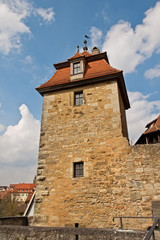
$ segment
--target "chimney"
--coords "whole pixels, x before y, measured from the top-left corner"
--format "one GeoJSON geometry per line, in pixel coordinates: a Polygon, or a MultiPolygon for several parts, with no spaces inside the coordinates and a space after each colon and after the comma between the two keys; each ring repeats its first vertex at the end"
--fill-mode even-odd
{"type": "Polygon", "coordinates": [[[92,51],[92,55],[99,54],[100,52],[99,48],[95,46],[96,47],[93,47],[92,51]]]}

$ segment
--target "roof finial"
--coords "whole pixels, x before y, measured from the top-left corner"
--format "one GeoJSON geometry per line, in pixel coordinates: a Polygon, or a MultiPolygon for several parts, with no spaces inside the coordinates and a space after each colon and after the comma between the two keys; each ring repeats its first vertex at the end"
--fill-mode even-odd
{"type": "Polygon", "coordinates": [[[79,46],[77,46],[77,52],[79,52],[79,46]]]}
{"type": "Polygon", "coordinates": [[[86,47],[87,41],[85,39],[84,42],[85,46],[83,48],[84,51],[87,51],[88,49],[87,45],[86,47]]]}

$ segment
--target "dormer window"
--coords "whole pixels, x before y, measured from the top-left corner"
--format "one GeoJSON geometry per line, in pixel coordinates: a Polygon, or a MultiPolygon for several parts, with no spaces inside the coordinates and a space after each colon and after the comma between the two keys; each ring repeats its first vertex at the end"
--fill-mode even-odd
{"type": "Polygon", "coordinates": [[[80,79],[83,79],[85,70],[85,60],[83,56],[81,58],[80,56],[77,60],[77,58],[72,60],[70,60],[70,80],[72,81],[80,79]]]}
{"type": "Polygon", "coordinates": [[[73,63],[73,74],[77,74],[80,73],[80,62],[75,62],[77,63],[73,63]]]}

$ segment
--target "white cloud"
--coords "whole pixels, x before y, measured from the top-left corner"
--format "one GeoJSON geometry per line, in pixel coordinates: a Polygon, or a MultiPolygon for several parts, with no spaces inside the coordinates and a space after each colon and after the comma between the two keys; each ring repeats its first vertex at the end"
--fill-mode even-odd
{"type": "Polygon", "coordinates": [[[43,20],[49,23],[50,22],[56,19],[54,17],[55,13],[53,12],[53,8],[43,9],[45,8],[38,8],[36,11],[38,15],[42,17],[43,20]]]}
{"type": "Polygon", "coordinates": [[[5,130],[5,126],[1,124],[0,125],[0,133],[5,130]]]}
{"type": "Polygon", "coordinates": [[[160,77],[160,65],[156,65],[155,67],[147,70],[144,75],[146,78],[151,79],[155,78],[160,77]]]}
{"type": "Polygon", "coordinates": [[[102,36],[102,31],[98,28],[93,26],[93,28],[92,26],[90,30],[91,36],[91,43],[92,47],[97,46],[97,48],[100,44],[102,36]]]}
{"type": "MultiPolygon", "coordinates": [[[[19,12],[18,14],[17,9],[15,12],[15,6],[14,7],[12,3],[10,7],[9,5],[9,1],[8,0],[5,4],[4,1],[0,1],[0,52],[2,52],[4,54],[8,54],[12,48],[20,48],[21,44],[20,39],[21,34],[28,33],[30,33],[30,30],[28,26],[26,26],[23,22],[23,20],[27,15],[23,8],[20,14],[19,12]]],[[[19,2],[17,0],[15,3],[16,6],[16,2],[18,3],[19,2]]]]}
{"type": "Polygon", "coordinates": [[[155,52],[159,53],[160,45],[160,31],[157,30],[160,29],[160,23],[159,19],[160,13],[160,1],[158,1],[154,8],[150,8],[145,14],[146,16],[143,20],[142,24],[137,25],[133,30],[130,23],[123,21],[119,21],[116,25],[112,26],[110,30],[107,32],[103,46],[101,51],[107,51],[109,56],[110,61],[113,66],[124,70],[125,73],[129,73],[134,71],[137,65],[141,63],[146,59],[150,57],[155,52]]]}
{"type": "MultiPolygon", "coordinates": [[[[4,131],[5,130],[5,126],[2,124],[0,124],[0,133],[4,131]]],[[[2,107],[2,103],[0,103],[0,109],[2,107]]]]}
{"type": "Polygon", "coordinates": [[[0,52],[5,55],[9,54],[9,53],[12,49],[16,49],[19,50],[22,44],[21,43],[21,39],[22,35],[27,34],[31,34],[31,31],[29,27],[24,22],[24,21],[27,17],[31,17],[33,15],[41,15],[42,19],[46,22],[51,22],[54,18],[54,13],[52,9],[51,8],[47,9],[40,8],[40,10],[33,6],[31,2],[28,0],[0,0],[0,52]]]}
{"type": "MultiPolygon", "coordinates": [[[[37,162],[38,152],[39,139],[40,129],[40,121],[35,119],[28,109],[26,105],[23,104],[19,109],[21,114],[21,118],[17,125],[12,126],[8,126],[6,130],[3,135],[0,136],[0,165],[1,165],[0,169],[4,169],[4,171],[11,171],[12,167],[15,170],[16,167],[23,170],[23,174],[22,175],[21,171],[17,177],[17,180],[19,177],[19,181],[23,181],[23,176],[26,175],[25,178],[28,178],[27,174],[32,175],[36,174],[30,169],[35,170],[35,166],[37,162]]],[[[5,181],[7,181],[9,172],[5,176],[5,181]]],[[[0,173],[0,182],[2,182],[2,176],[0,173]]],[[[13,177],[12,181],[16,180],[13,177]]]]}
{"type": "Polygon", "coordinates": [[[29,54],[27,57],[26,55],[25,62],[28,63],[29,63],[29,64],[33,62],[33,60],[31,56],[29,54]]]}
{"type": "Polygon", "coordinates": [[[158,115],[160,111],[160,101],[149,101],[150,94],[148,95],[143,95],[142,93],[138,92],[128,92],[131,105],[131,107],[128,111],[127,109],[127,117],[129,136],[130,140],[133,144],[137,140],[144,131],[145,129],[146,124],[155,119],[158,115]]]}

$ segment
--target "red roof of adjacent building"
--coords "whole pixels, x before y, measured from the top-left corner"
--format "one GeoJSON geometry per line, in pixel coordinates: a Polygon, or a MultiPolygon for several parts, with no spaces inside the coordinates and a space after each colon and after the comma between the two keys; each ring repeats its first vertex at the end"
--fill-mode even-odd
{"type": "Polygon", "coordinates": [[[10,188],[14,188],[17,184],[10,184],[10,188]]]}
{"type": "Polygon", "coordinates": [[[160,133],[160,114],[157,118],[150,122],[145,126],[148,129],[146,130],[145,130],[136,142],[135,144],[139,144],[154,143],[159,143],[158,137],[160,133]],[[157,140],[154,142],[153,143],[153,138],[156,139],[155,136],[157,136],[157,140]],[[146,140],[147,139],[149,140],[146,140]]]}
{"type": "Polygon", "coordinates": [[[30,183],[20,183],[16,185],[13,190],[15,192],[30,192],[31,190],[34,191],[36,186],[36,184],[30,183]]]}
{"type": "Polygon", "coordinates": [[[155,132],[160,130],[160,114],[156,119],[146,125],[147,128],[148,126],[148,129],[142,134],[146,134],[155,132]]]}
{"type": "Polygon", "coordinates": [[[30,201],[32,197],[33,193],[29,193],[27,197],[26,202],[30,202],[30,201]]]}
{"type": "Polygon", "coordinates": [[[13,192],[13,190],[8,189],[2,192],[0,192],[0,199],[4,199],[9,193],[13,192]]]}

